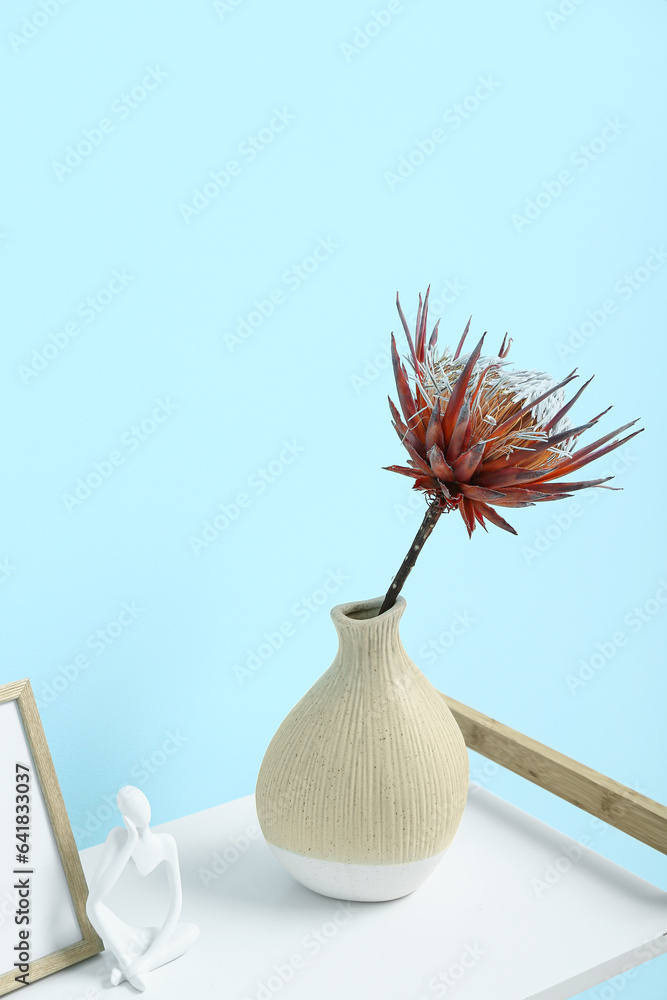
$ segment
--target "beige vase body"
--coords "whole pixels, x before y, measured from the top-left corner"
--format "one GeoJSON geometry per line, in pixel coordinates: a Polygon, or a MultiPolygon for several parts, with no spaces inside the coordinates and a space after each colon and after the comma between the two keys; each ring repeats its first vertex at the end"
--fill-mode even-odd
{"type": "Polygon", "coordinates": [[[267,843],[289,872],[306,886],[329,897],[370,901],[397,898],[414,890],[436,867],[459,827],[466,800],[468,784],[468,755],[462,735],[443,698],[403,650],[398,627],[407,602],[400,596],[392,609],[377,617],[382,598],[338,605],[330,612],[340,643],[333,663],[285,718],[268,747],[259,772],[256,793],[257,814],[267,843]]]}

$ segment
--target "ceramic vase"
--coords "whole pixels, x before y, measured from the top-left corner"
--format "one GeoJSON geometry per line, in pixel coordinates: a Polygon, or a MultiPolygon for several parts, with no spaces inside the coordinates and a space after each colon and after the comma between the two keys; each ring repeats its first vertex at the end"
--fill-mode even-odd
{"type": "Polygon", "coordinates": [[[332,664],[285,718],[267,749],[259,773],[256,792],[258,818],[267,844],[288,872],[307,887],[326,896],[359,901],[377,901],[398,898],[415,890],[437,866],[460,825],[468,789],[468,755],[460,729],[441,695],[406,654],[398,631],[407,602],[400,595],[392,608],[378,616],[383,597],[338,605],[330,611],[340,644],[332,664]]]}

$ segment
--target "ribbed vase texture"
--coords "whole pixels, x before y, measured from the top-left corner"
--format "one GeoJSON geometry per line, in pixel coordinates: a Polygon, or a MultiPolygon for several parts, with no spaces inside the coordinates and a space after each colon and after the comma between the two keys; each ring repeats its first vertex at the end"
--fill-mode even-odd
{"type": "Polygon", "coordinates": [[[468,786],[468,757],[463,737],[443,698],[403,650],[398,627],[407,602],[400,596],[392,609],[377,617],[382,598],[338,605],[330,612],[340,643],[333,663],[288,715],[270,743],[261,766],[256,791],[258,817],[266,840],[275,852],[297,878],[319,891],[351,898],[394,898],[389,896],[331,891],[325,878],[321,886],[298,874],[308,858],[313,862],[331,862],[333,871],[361,871],[368,883],[368,870],[354,867],[412,866],[424,879],[431,869],[414,863],[437,858],[451,843],[462,817],[468,786]]]}

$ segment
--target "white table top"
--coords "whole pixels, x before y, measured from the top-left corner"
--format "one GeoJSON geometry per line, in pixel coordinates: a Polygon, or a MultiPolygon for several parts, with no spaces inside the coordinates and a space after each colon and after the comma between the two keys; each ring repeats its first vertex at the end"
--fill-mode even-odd
{"type": "MultiPolygon", "coordinates": [[[[211,997],[217,1000],[369,1000],[433,1000],[451,993],[459,1000],[565,1000],[667,950],[667,894],[580,845],[485,790],[473,785],[461,829],[436,873],[413,895],[385,903],[346,903],[319,896],[292,880],[276,861],[259,834],[252,796],[156,827],[172,833],[178,842],[184,889],[183,920],[197,923],[202,933],[189,954],[150,975],[147,995],[162,1000],[211,997]]],[[[103,954],[31,985],[31,1000],[92,1000],[103,997],[140,996],[126,983],[108,993],[108,958],[103,954]]],[[[127,871],[115,890],[118,914],[135,923],[160,924],[163,917],[166,894],[159,869],[146,879],[127,871]]],[[[99,846],[81,852],[86,877],[91,878],[100,850],[99,846]]]]}

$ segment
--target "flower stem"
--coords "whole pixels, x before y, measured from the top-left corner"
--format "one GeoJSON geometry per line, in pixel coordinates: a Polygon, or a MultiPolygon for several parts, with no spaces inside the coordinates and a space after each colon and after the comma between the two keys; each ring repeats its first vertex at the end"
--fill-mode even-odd
{"type": "Polygon", "coordinates": [[[434,504],[429,505],[419,529],[408,552],[390,585],[378,614],[381,614],[393,607],[406,579],[413,567],[422,548],[433,529],[443,509],[436,502],[434,504]]]}

